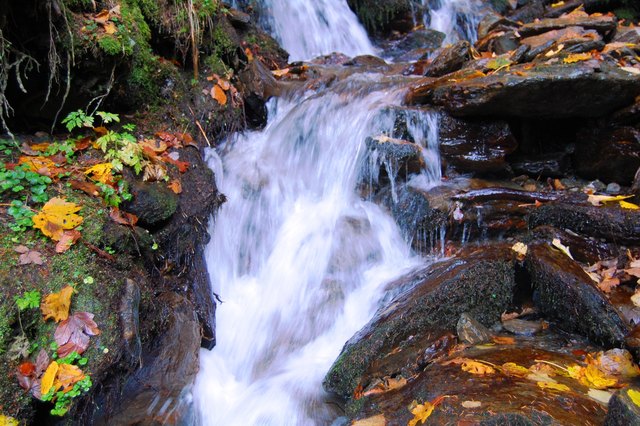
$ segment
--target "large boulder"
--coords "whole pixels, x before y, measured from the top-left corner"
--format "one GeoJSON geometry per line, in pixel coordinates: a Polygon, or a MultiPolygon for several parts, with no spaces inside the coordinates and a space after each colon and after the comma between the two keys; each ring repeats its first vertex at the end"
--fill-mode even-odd
{"type": "Polygon", "coordinates": [[[531,118],[550,118],[595,117],[602,116],[633,103],[635,97],[640,94],[640,80],[636,75],[610,63],[591,60],[572,64],[554,64],[518,65],[487,75],[480,73],[471,73],[469,77],[461,79],[454,79],[445,77],[435,81],[428,79],[413,86],[406,97],[406,102],[413,105],[429,103],[441,105],[454,116],[501,116],[531,118]]]}
{"type": "MultiPolygon", "coordinates": [[[[473,252],[466,256],[435,264],[412,273],[389,285],[388,289],[396,295],[391,302],[379,310],[369,323],[347,342],[340,355],[325,378],[324,389],[345,398],[351,397],[358,386],[366,387],[374,378],[366,375],[369,368],[391,352],[401,352],[406,346],[424,350],[430,347],[447,332],[454,332],[461,314],[466,312],[485,325],[490,325],[499,320],[501,313],[505,311],[511,302],[515,279],[513,261],[514,253],[505,246],[489,246],[473,252]]],[[[394,373],[388,370],[385,374],[393,377],[394,373]]]]}

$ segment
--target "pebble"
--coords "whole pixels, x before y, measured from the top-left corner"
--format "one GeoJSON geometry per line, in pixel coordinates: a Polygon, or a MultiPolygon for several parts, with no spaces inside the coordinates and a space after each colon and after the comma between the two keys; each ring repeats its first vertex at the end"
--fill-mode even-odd
{"type": "Polygon", "coordinates": [[[616,194],[620,193],[621,189],[620,185],[614,182],[608,184],[605,190],[606,193],[611,194],[616,194]]]}

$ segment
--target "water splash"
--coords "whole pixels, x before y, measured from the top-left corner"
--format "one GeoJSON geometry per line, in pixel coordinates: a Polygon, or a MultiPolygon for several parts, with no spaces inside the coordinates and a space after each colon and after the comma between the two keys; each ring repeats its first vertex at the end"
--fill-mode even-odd
{"type": "MultiPolygon", "coordinates": [[[[400,94],[386,91],[353,92],[354,81],[346,81],[338,90],[310,97],[298,104],[281,100],[272,104],[270,123],[265,131],[235,136],[223,158],[224,169],[218,186],[230,199],[219,211],[206,253],[212,285],[223,301],[217,312],[217,346],[212,352],[201,351],[201,370],[193,393],[202,425],[318,425],[330,423],[336,415],[323,400],[321,380],[347,339],[366,323],[374,311],[385,283],[420,263],[411,254],[392,219],[376,205],[359,199],[355,189],[358,172],[364,159],[364,141],[368,135],[383,131],[377,118],[381,110],[400,101],[400,94]]],[[[374,78],[365,75],[350,78],[364,80],[374,78]]]]}
{"type": "Polygon", "coordinates": [[[460,40],[466,40],[474,43],[477,39],[477,27],[480,20],[480,10],[482,7],[482,2],[477,0],[422,0],[423,7],[426,12],[423,19],[425,26],[432,28],[447,35],[442,45],[450,44],[460,40]]]}

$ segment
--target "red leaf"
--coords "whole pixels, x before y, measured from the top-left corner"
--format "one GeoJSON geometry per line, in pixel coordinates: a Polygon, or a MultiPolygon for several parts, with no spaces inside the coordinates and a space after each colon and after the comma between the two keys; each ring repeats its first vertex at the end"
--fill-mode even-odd
{"type": "Polygon", "coordinates": [[[65,230],[62,235],[55,248],[56,253],[63,253],[70,249],[71,246],[81,237],[81,233],[76,230],[65,230]]]}
{"type": "Polygon", "coordinates": [[[136,215],[123,211],[115,207],[113,207],[110,212],[110,218],[116,223],[124,225],[133,227],[137,223],[138,219],[136,215]]]}
{"type": "Polygon", "coordinates": [[[190,163],[177,160],[175,160],[165,153],[162,157],[162,160],[177,167],[180,173],[185,173],[189,168],[190,163]]]}
{"type": "Polygon", "coordinates": [[[36,366],[32,363],[27,361],[28,362],[24,362],[18,366],[18,370],[21,375],[28,376],[35,375],[36,370],[36,366]]]}
{"type": "Polygon", "coordinates": [[[87,312],[77,312],[66,320],[62,321],[58,326],[54,334],[54,338],[56,342],[60,346],[57,351],[59,357],[64,357],[74,351],[81,355],[87,348],[90,341],[90,336],[94,336],[101,333],[93,319],[94,315],[87,312]]]}
{"type": "Polygon", "coordinates": [[[77,180],[69,180],[68,182],[71,186],[74,189],[82,191],[89,195],[94,196],[99,196],[99,188],[94,184],[89,182],[77,180]]]}

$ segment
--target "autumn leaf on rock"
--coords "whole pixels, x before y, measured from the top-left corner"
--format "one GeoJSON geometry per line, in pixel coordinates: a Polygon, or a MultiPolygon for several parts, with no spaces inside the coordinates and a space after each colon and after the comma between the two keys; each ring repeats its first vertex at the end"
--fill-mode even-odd
{"type": "Polygon", "coordinates": [[[437,406],[443,401],[446,396],[439,396],[431,402],[427,401],[422,404],[417,404],[417,402],[413,401],[409,408],[414,417],[408,422],[407,426],[415,426],[419,424],[424,424],[429,417],[437,406]]]}
{"type": "Polygon", "coordinates": [[[618,202],[632,197],[635,195],[622,195],[618,196],[600,195],[588,194],[588,202],[595,206],[600,206],[604,203],[611,202],[618,202]]]}
{"type": "Polygon", "coordinates": [[[62,236],[59,241],[56,245],[55,249],[56,253],[63,253],[70,249],[71,246],[77,242],[81,237],[81,233],[76,230],[67,230],[63,232],[62,236]]]}
{"type": "Polygon", "coordinates": [[[469,359],[464,361],[461,366],[462,370],[470,373],[476,375],[486,375],[495,373],[495,369],[491,366],[474,360],[469,359]]]}
{"type": "Polygon", "coordinates": [[[569,64],[592,59],[592,57],[590,53],[577,53],[575,54],[571,54],[564,58],[563,61],[564,63],[569,64]]]}
{"type": "Polygon", "coordinates": [[[528,249],[527,245],[521,242],[516,242],[511,248],[511,250],[515,252],[517,254],[518,260],[523,260],[526,256],[528,249]]]}
{"type": "Polygon", "coordinates": [[[627,394],[631,400],[636,406],[640,407],[640,392],[634,389],[628,389],[627,394]]]}
{"type": "Polygon", "coordinates": [[[52,361],[47,368],[41,380],[41,394],[46,395],[53,388],[54,382],[59,366],[56,361],[52,361]]]}
{"type": "Polygon", "coordinates": [[[45,157],[37,156],[39,157],[20,157],[18,161],[19,164],[24,164],[28,166],[30,170],[41,175],[53,178],[57,177],[58,174],[63,172],[64,170],[56,166],[56,163],[49,158],[45,157]]]}
{"type": "Polygon", "coordinates": [[[223,106],[227,104],[227,97],[224,91],[221,87],[216,84],[211,88],[210,93],[211,97],[218,102],[219,105],[223,106]]]}
{"type": "Polygon", "coordinates": [[[58,242],[66,230],[73,229],[82,223],[83,218],[75,213],[82,208],[73,203],[68,202],[61,198],[56,197],[49,200],[33,218],[34,227],[41,230],[43,234],[58,242]]]}
{"type": "Polygon", "coordinates": [[[101,333],[97,325],[93,320],[94,315],[87,312],[76,312],[66,320],[59,324],[54,334],[54,338],[59,347],[57,351],[59,357],[64,357],[74,351],[81,355],[87,348],[90,341],[90,336],[95,336],[101,333]]]}
{"type": "Polygon", "coordinates": [[[168,144],[162,140],[150,139],[144,139],[143,141],[139,143],[143,148],[147,147],[156,153],[161,153],[167,150],[168,146],[168,144]]]}
{"type": "Polygon", "coordinates": [[[177,167],[179,172],[181,173],[185,173],[189,168],[190,163],[178,160],[179,156],[178,157],[176,152],[168,154],[166,153],[165,152],[162,156],[162,160],[177,167]]]}
{"type": "Polygon", "coordinates": [[[114,206],[110,211],[110,218],[115,222],[119,224],[133,227],[138,222],[138,217],[131,213],[125,212],[121,210],[114,206]]]}
{"type": "Polygon", "coordinates": [[[45,320],[52,319],[57,322],[62,321],[67,319],[69,315],[69,310],[71,302],[71,297],[74,291],[73,287],[69,286],[63,287],[63,289],[56,293],[51,294],[45,297],[41,304],[41,310],[45,320]]]}
{"type": "Polygon", "coordinates": [[[557,390],[558,391],[564,392],[571,391],[569,387],[563,384],[545,381],[541,381],[537,382],[537,384],[540,388],[545,389],[557,390]]]}
{"type": "Polygon", "coordinates": [[[69,364],[60,364],[54,381],[53,387],[56,389],[61,389],[64,393],[68,392],[72,389],[74,384],[81,380],[85,378],[85,375],[81,369],[77,366],[69,364]]]}
{"type": "Polygon", "coordinates": [[[640,209],[640,206],[637,205],[623,200],[622,199],[619,203],[620,207],[624,209],[635,210],[636,210],[640,209]]]}
{"type": "Polygon", "coordinates": [[[559,238],[554,238],[552,241],[552,246],[560,250],[561,251],[570,258],[573,259],[573,256],[572,256],[568,247],[562,244],[562,243],[559,238]]]}
{"type": "Polygon", "coordinates": [[[95,196],[96,197],[100,195],[99,188],[93,183],[81,180],[77,180],[69,180],[68,182],[72,188],[78,190],[82,191],[91,196],[95,196]]]}
{"type": "Polygon", "coordinates": [[[111,185],[113,182],[113,174],[112,176],[113,165],[110,163],[101,163],[93,166],[89,168],[84,172],[86,176],[90,179],[94,181],[100,182],[104,184],[111,185]]]}
{"type": "Polygon", "coordinates": [[[503,364],[500,368],[503,374],[510,376],[521,377],[525,377],[531,374],[530,370],[524,367],[512,362],[508,362],[503,364]]]}

